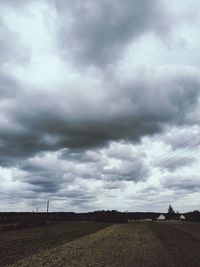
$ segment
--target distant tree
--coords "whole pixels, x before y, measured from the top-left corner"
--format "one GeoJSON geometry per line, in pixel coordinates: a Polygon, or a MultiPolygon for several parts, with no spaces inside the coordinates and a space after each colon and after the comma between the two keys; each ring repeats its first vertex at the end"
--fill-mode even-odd
{"type": "Polygon", "coordinates": [[[170,205],[169,204],[168,213],[171,214],[175,213],[175,212],[172,206],[170,205]]]}

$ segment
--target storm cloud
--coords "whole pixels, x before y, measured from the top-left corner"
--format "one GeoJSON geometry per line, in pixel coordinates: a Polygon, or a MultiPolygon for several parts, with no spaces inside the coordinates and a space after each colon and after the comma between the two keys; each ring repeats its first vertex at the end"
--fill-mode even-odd
{"type": "Polygon", "coordinates": [[[78,0],[73,2],[73,4],[69,1],[52,1],[54,2],[61,21],[61,26],[59,32],[59,42],[62,55],[69,57],[69,46],[75,60],[82,64],[87,65],[104,66],[115,63],[115,61],[122,57],[128,44],[148,32],[153,32],[156,34],[169,31],[171,26],[167,17],[167,13],[164,9],[164,4],[160,4],[157,0],[152,3],[152,1],[147,1],[127,0],[122,2],[118,0],[114,2],[112,1],[94,1],[88,0],[83,2],[78,0]]]}
{"type": "Polygon", "coordinates": [[[192,73],[187,73],[187,77],[184,69],[176,69],[175,73],[168,73],[167,69],[151,78],[144,75],[143,80],[138,77],[129,83],[122,86],[114,86],[109,90],[102,87],[100,96],[85,97],[84,88],[78,88],[72,94],[67,88],[55,93],[22,92],[9,102],[4,105],[2,109],[2,115],[5,111],[9,123],[0,129],[0,138],[3,139],[1,154],[1,159],[6,161],[8,165],[9,158],[17,154],[19,158],[23,157],[31,156],[44,151],[55,151],[65,148],[78,150],[79,149],[90,149],[107,145],[112,141],[124,141],[136,143],[140,141],[143,136],[153,135],[162,131],[164,126],[168,125],[183,125],[187,123],[187,115],[195,108],[199,94],[199,77],[192,73]]]}
{"type": "Polygon", "coordinates": [[[162,183],[164,187],[166,187],[176,191],[180,191],[178,192],[182,191],[180,190],[192,192],[199,191],[200,185],[200,178],[195,176],[189,176],[191,177],[183,176],[168,176],[170,177],[166,177],[163,183],[162,183]]]}
{"type": "MultiPolygon", "coordinates": [[[[199,130],[200,76],[198,56],[198,38],[194,39],[198,27],[190,23],[189,15],[196,14],[196,21],[200,20],[192,7],[189,11],[187,0],[185,0],[181,12],[175,4],[171,5],[164,1],[92,1],[53,1],[1,1],[0,6],[4,12],[0,16],[0,178],[1,187],[0,192],[6,202],[11,195],[20,209],[29,209],[34,205],[40,205],[47,197],[55,201],[54,210],[62,209],[66,205],[70,210],[74,208],[78,210],[101,208],[124,209],[130,207],[130,191],[135,192],[135,197],[141,198],[149,193],[149,199],[158,203],[151,188],[156,188],[160,193],[161,203],[167,202],[171,194],[168,190],[181,190],[179,174],[185,166],[193,179],[182,179],[183,183],[191,188],[187,192],[197,191],[199,163],[197,149],[199,141],[199,130]],[[162,175],[166,171],[173,174],[173,179],[162,175]],[[108,208],[108,198],[113,200],[108,208]],[[181,159],[178,164],[173,164],[177,159],[181,159]]],[[[10,210],[13,206],[13,200],[9,205],[10,210]]]]}

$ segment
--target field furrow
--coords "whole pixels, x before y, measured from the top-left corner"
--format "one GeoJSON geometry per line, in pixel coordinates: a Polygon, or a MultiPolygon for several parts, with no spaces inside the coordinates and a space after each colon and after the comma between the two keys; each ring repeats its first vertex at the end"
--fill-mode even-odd
{"type": "MultiPolygon", "coordinates": [[[[165,222],[161,223],[155,222],[136,222],[125,224],[116,224],[105,227],[105,225],[79,222],[76,226],[76,240],[70,241],[70,232],[69,228],[68,237],[65,241],[60,244],[56,240],[56,235],[51,233],[51,241],[55,238],[55,244],[53,248],[49,248],[40,246],[40,251],[30,255],[24,255],[23,259],[18,260],[7,266],[18,267],[122,267],[200,267],[200,241],[199,237],[200,231],[200,224],[186,223],[177,223],[165,222]],[[90,232],[87,230],[91,227],[90,232]],[[89,235],[82,235],[87,233],[89,235]]],[[[71,231],[75,230],[72,222],[71,231]]]]}
{"type": "Polygon", "coordinates": [[[143,266],[147,267],[154,266],[164,266],[167,256],[167,255],[159,242],[145,224],[121,224],[111,226],[98,232],[74,241],[58,247],[47,252],[36,255],[28,259],[18,262],[15,266],[57,266],[55,267],[64,266],[69,266],[73,267],[88,266],[143,266]]]}

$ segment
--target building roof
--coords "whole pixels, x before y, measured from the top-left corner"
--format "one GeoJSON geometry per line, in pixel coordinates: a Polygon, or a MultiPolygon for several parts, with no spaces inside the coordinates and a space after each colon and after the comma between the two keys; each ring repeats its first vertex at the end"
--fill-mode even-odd
{"type": "Polygon", "coordinates": [[[159,220],[165,220],[165,216],[163,214],[159,215],[160,216],[156,219],[159,220]]]}

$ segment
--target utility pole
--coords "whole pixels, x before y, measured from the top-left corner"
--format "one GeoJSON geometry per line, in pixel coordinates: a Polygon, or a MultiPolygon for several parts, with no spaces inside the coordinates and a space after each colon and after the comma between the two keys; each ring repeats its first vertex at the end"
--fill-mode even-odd
{"type": "MultiPolygon", "coordinates": [[[[48,216],[44,216],[47,217],[45,221],[44,231],[45,235],[47,233],[47,229],[46,225],[48,216]]],[[[47,215],[49,211],[49,200],[47,200],[47,215]]]]}
{"type": "Polygon", "coordinates": [[[49,211],[49,199],[47,202],[47,214],[49,211]]]}

